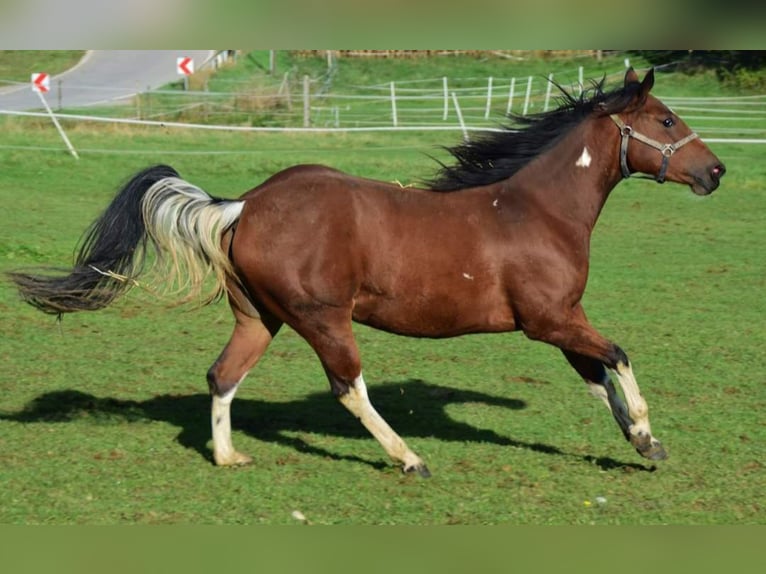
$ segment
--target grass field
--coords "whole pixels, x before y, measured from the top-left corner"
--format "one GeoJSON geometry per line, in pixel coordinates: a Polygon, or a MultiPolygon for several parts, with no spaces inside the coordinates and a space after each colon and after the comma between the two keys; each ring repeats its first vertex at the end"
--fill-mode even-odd
{"type": "Polygon", "coordinates": [[[46,72],[53,76],[73,67],[84,56],[85,52],[81,50],[60,50],[56,51],[34,50],[0,50],[0,88],[17,83],[26,83],[30,81],[30,74],[38,72],[46,72]]]}
{"type": "MultiPolygon", "coordinates": [[[[138,289],[102,313],[66,316],[61,324],[21,303],[11,285],[0,283],[0,358],[5,366],[0,382],[0,482],[3,486],[0,523],[30,524],[211,523],[244,524],[296,524],[292,511],[301,511],[311,524],[751,524],[764,522],[764,389],[764,225],[766,171],[760,146],[713,145],[729,171],[719,191],[704,199],[677,185],[628,180],[612,193],[593,238],[590,281],[584,303],[595,326],[626,349],[651,410],[653,430],[668,448],[670,459],[652,466],[639,457],[623,439],[604,406],[592,398],[556,349],[528,341],[520,334],[473,336],[441,341],[405,339],[359,327],[357,331],[371,400],[429,466],[434,477],[403,476],[369,435],[332,397],[318,361],[299,336],[285,327],[239,392],[233,406],[234,442],[256,460],[252,466],[225,470],[211,465],[208,397],[204,374],[230,335],[232,321],[225,303],[201,309],[171,308],[138,289]]],[[[280,169],[299,162],[321,162],[364,176],[406,183],[431,174],[436,145],[454,143],[459,134],[303,135],[205,133],[149,129],[70,127],[70,136],[82,155],[78,162],[63,152],[54,130],[44,123],[15,120],[1,123],[4,147],[0,147],[0,272],[36,265],[68,265],[79,236],[128,176],[150,163],[170,162],[182,176],[216,195],[235,196],[280,169]]]]}

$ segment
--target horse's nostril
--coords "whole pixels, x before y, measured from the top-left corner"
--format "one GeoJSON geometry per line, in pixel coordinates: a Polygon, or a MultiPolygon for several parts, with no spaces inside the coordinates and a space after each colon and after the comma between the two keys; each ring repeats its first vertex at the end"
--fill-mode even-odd
{"type": "Polygon", "coordinates": [[[725,166],[722,164],[720,164],[715,166],[712,170],[712,174],[713,178],[717,180],[719,179],[725,174],[726,170],[725,166]]]}

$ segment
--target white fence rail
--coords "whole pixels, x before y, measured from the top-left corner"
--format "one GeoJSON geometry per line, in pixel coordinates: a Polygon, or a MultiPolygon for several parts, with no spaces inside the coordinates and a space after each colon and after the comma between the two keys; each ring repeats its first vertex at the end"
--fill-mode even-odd
{"type": "MultiPolygon", "coordinates": [[[[62,121],[103,122],[184,128],[244,131],[326,131],[461,130],[465,136],[471,131],[497,128],[509,113],[527,114],[545,111],[557,106],[555,82],[577,95],[583,88],[584,70],[580,68],[543,76],[515,77],[437,78],[383,83],[365,86],[353,86],[343,93],[329,92],[327,79],[293,78],[288,74],[260,81],[257,85],[231,83],[232,91],[208,91],[156,90],[143,93],[131,101],[104,107],[89,107],[86,113],[57,113],[56,117],[62,121]]],[[[693,98],[689,97],[664,97],[660,92],[659,97],[679,114],[706,140],[766,143],[766,96],[693,98]]],[[[622,78],[624,70],[607,75],[607,85],[613,85],[622,78]]],[[[60,101],[50,103],[55,108],[66,108],[66,88],[64,84],[60,101]]],[[[34,116],[37,112],[16,112],[0,110],[1,115],[34,116]]]]}

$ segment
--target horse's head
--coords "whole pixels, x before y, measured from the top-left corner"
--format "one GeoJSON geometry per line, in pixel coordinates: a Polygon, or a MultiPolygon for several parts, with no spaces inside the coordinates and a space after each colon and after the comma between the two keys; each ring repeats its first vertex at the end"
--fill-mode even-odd
{"type": "Polygon", "coordinates": [[[671,181],[689,185],[694,193],[702,196],[711,193],[719,186],[720,178],[725,174],[725,166],[684,122],[664,104],[650,93],[654,83],[654,70],[650,70],[641,82],[632,67],[625,75],[625,89],[636,93],[625,110],[610,115],[621,135],[620,160],[623,176],[627,177],[633,172],[645,173],[654,177],[658,182],[671,181]]]}

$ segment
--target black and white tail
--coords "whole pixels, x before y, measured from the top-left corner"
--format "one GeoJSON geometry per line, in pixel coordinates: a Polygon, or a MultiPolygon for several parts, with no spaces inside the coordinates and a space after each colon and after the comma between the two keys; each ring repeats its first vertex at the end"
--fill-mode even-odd
{"type": "Polygon", "coordinates": [[[208,284],[207,278],[212,275],[213,281],[208,294],[201,299],[204,304],[224,294],[227,277],[233,277],[232,266],[227,254],[221,250],[221,236],[238,220],[244,205],[244,201],[215,199],[201,189],[183,180],[173,168],[160,164],[138,173],[118,192],[110,205],[86,232],[72,269],[63,273],[41,273],[11,272],[10,277],[26,301],[45,312],[55,314],[86,310],[101,310],[137,283],[137,278],[150,269],[146,265],[147,246],[152,244],[157,256],[154,262],[166,265],[168,273],[162,276],[165,290],[175,293],[184,292],[183,301],[201,297],[208,284]]]}

